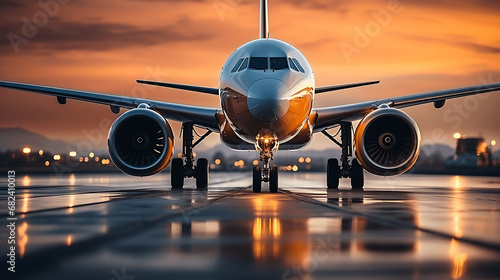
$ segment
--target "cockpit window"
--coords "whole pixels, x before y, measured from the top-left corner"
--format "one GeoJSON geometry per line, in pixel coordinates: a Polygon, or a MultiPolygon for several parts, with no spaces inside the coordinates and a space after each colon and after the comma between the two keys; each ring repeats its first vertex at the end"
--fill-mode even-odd
{"type": "Polygon", "coordinates": [[[238,70],[239,71],[241,71],[247,68],[248,64],[248,58],[245,58],[241,66],[238,70]]]}
{"type": "Polygon", "coordinates": [[[266,57],[252,57],[250,58],[249,67],[250,69],[265,70],[268,68],[268,58],[266,57]]]}
{"type": "Polygon", "coordinates": [[[297,68],[291,58],[287,59],[289,60],[290,69],[291,68],[296,71],[299,72],[298,68],[297,68]]]}
{"type": "Polygon", "coordinates": [[[285,57],[271,57],[270,60],[270,65],[272,70],[277,70],[288,69],[287,58],[285,57]]]}
{"type": "Polygon", "coordinates": [[[240,67],[244,59],[245,58],[242,58],[238,60],[238,61],[231,71],[233,73],[237,71],[240,67]]]}
{"type": "Polygon", "coordinates": [[[305,73],[305,71],[297,60],[298,59],[292,58],[293,61],[299,70],[300,72],[305,73]]]}

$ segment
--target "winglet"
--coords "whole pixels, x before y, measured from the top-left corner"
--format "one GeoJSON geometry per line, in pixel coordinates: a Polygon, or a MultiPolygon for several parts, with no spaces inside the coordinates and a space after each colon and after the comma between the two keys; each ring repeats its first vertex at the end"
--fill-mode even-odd
{"type": "Polygon", "coordinates": [[[260,3],[260,38],[269,38],[269,34],[268,17],[268,7],[267,0],[261,0],[260,3]]]}

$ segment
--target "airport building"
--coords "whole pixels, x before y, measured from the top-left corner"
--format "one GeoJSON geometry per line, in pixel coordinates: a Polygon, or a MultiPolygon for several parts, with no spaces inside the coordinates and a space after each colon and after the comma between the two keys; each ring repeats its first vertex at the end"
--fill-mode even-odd
{"type": "Polygon", "coordinates": [[[482,137],[470,138],[462,137],[457,138],[457,144],[456,148],[455,155],[447,160],[446,159],[445,166],[447,168],[485,168],[493,166],[493,158],[491,149],[482,137]]]}

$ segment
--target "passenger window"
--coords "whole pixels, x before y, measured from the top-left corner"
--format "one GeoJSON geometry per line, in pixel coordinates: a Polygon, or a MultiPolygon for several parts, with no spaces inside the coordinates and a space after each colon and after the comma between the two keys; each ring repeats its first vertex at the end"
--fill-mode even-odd
{"type": "Polygon", "coordinates": [[[240,58],[242,59],[239,59],[235,66],[233,68],[231,72],[232,73],[236,72],[240,67],[244,59],[245,58],[240,58]]]}
{"type": "Polygon", "coordinates": [[[292,58],[293,61],[299,70],[300,72],[305,73],[305,71],[297,60],[298,59],[292,58]]]}
{"type": "Polygon", "coordinates": [[[268,67],[268,61],[267,57],[252,57],[250,58],[249,67],[251,69],[262,70],[266,70],[268,67]]]}
{"type": "Polygon", "coordinates": [[[291,68],[296,71],[299,72],[298,68],[297,68],[291,58],[289,58],[289,62],[290,68],[291,68]]]}
{"type": "Polygon", "coordinates": [[[246,69],[248,65],[248,58],[245,58],[241,66],[238,71],[241,71],[246,69]]]}
{"type": "Polygon", "coordinates": [[[270,65],[272,70],[277,70],[288,69],[287,58],[285,57],[279,57],[275,58],[270,58],[270,65]]]}

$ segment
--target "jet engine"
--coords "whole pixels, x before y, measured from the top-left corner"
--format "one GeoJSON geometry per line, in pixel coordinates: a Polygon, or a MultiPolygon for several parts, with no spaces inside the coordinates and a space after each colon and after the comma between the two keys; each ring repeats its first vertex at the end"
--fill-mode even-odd
{"type": "Polygon", "coordinates": [[[141,107],[127,111],[115,120],[111,127],[108,138],[108,145],[110,156],[114,164],[122,171],[130,175],[139,176],[147,176],[155,174],[164,169],[168,164],[172,156],[174,148],[173,134],[169,123],[158,113],[150,109],[141,107]]]}
{"type": "Polygon", "coordinates": [[[355,133],[355,141],[356,155],[365,169],[373,174],[387,176],[400,174],[410,169],[414,164],[418,158],[420,147],[420,133],[417,125],[413,119],[403,111],[386,106],[373,111],[366,115],[359,124],[355,133]]]}

